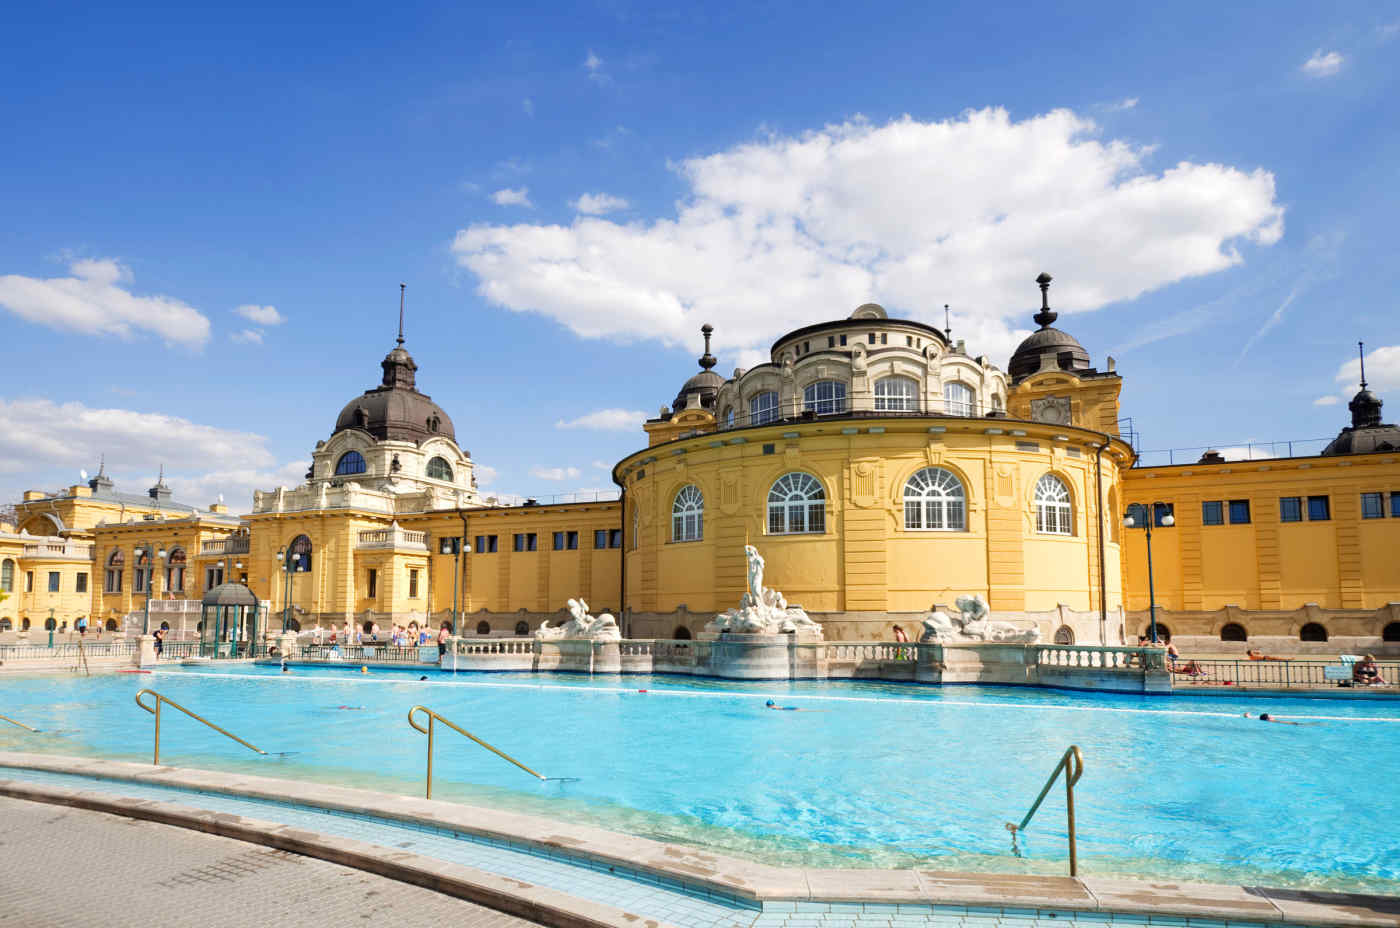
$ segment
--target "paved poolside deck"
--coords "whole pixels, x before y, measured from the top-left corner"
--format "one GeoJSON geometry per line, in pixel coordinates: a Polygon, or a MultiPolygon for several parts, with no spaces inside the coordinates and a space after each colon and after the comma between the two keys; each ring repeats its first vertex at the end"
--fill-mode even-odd
{"type": "Polygon", "coordinates": [[[1117,924],[1238,925],[1400,926],[1400,897],[1204,884],[1182,884],[1114,879],[967,874],[926,871],[787,869],[616,833],[497,810],[287,780],[90,759],[4,752],[1,756],[0,795],[110,812],[217,834],[348,865],[482,903],[549,924],[618,928],[721,925],[755,928],[930,928],[946,926],[1117,924]],[[506,858],[478,853],[475,867],[442,859],[443,842],[494,848],[555,862],[531,879],[481,869],[506,858]],[[637,885],[632,911],[585,897],[590,893],[615,892],[620,879],[637,885]],[[389,828],[416,832],[408,842],[377,843],[389,828]],[[359,813],[370,807],[383,824],[364,823],[359,813]],[[572,863],[579,874],[559,876],[558,863],[572,863]]]}

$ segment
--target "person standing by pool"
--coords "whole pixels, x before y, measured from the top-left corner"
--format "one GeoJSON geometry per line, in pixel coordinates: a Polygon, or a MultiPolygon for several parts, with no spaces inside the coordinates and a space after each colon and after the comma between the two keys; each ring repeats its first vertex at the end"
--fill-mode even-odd
{"type": "Polygon", "coordinates": [[[439,665],[443,662],[447,649],[447,643],[449,635],[449,627],[448,623],[444,622],[441,627],[437,637],[438,653],[439,665]]]}
{"type": "Polygon", "coordinates": [[[1385,681],[1380,675],[1374,656],[1367,653],[1362,660],[1356,662],[1353,666],[1353,682],[1363,685],[1385,685],[1385,681]]]}
{"type": "MultiPolygon", "coordinates": [[[[898,643],[909,643],[909,638],[901,625],[897,624],[893,626],[893,634],[894,640],[898,643]]],[[[905,649],[900,648],[895,651],[895,660],[901,660],[905,659],[905,649]]]]}

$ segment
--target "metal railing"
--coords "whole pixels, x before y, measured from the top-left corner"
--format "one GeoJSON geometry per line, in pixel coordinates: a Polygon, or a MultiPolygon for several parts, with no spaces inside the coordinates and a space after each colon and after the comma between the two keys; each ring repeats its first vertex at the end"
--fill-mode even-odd
{"type": "MultiPolygon", "coordinates": [[[[1338,660],[1233,660],[1180,658],[1171,666],[1173,686],[1210,685],[1228,684],[1240,687],[1295,688],[1348,687],[1368,688],[1350,678],[1343,680],[1326,679],[1325,668],[1345,666],[1338,660]]],[[[1389,688],[1400,684],[1400,661],[1376,661],[1380,678],[1389,688]]]]}
{"type": "Polygon", "coordinates": [[[4,721],[33,733],[40,733],[41,730],[32,727],[7,716],[0,715],[0,721],[4,721]]]}
{"type": "Polygon", "coordinates": [[[129,656],[135,652],[138,646],[135,641],[110,641],[108,642],[73,642],[57,643],[51,647],[46,645],[33,644],[17,645],[0,645],[0,662],[15,660],[65,658],[74,658],[78,656],[80,646],[88,658],[129,656]]]}
{"type": "Polygon", "coordinates": [[[1019,824],[1006,823],[1006,827],[1012,834],[1013,852],[1019,853],[1016,847],[1016,835],[1025,829],[1037,811],[1057,778],[1063,773],[1065,778],[1068,834],[1069,864],[1070,877],[1077,876],[1076,830],[1073,788],[1083,774],[1083,763],[1081,751],[1076,745],[1071,745],[1062,756],[1049,777],[1036,800],[1019,824]]]}
{"type": "Polygon", "coordinates": [[[307,660],[328,661],[362,662],[367,661],[412,664],[435,664],[438,658],[435,645],[401,647],[382,645],[359,645],[349,646],[312,644],[299,646],[300,657],[307,660]],[[430,654],[431,658],[425,658],[424,653],[430,654]]]}
{"type": "Polygon", "coordinates": [[[269,753],[257,747],[157,692],[149,689],[142,689],[134,696],[138,706],[154,715],[154,742],[153,765],[159,765],[160,747],[160,731],[161,721],[160,708],[162,703],[168,704],[194,719],[259,754],[267,757],[269,753]],[[141,701],[141,697],[147,694],[155,697],[154,708],[141,701]]]}
{"type": "Polygon", "coordinates": [[[425,783],[425,798],[432,799],[434,729],[434,723],[439,720],[470,740],[492,752],[541,781],[549,779],[507,754],[424,706],[415,705],[408,712],[408,722],[414,729],[427,735],[427,761],[425,783]],[[414,719],[414,714],[421,711],[428,716],[428,728],[421,727],[414,719]]]}
{"type": "Polygon", "coordinates": [[[1181,465],[1212,462],[1202,460],[1207,452],[1217,452],[1224,461],[1231,462],[1314,456],[1320,454],[1332,437],[1268,441],[1247,440],[1206,446],[1139,450],[1134,466],[1141,467],[1181,465]]]}

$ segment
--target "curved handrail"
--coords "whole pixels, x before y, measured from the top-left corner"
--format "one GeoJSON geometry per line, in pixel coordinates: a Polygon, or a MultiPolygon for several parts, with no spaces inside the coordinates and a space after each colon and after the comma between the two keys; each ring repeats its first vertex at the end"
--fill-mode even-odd
{"type": "Polygon", "coordinates": [[[1073,787],[1083,775],[1083,760],[1081,750],[1075,745],[1071,745],[1064,753],[1050,775],[1035,801],[1018,825],[1007,821],[1006,828],[1011,832],[1014,847],[1016,834],[1024,830],[1039,808],[1057,778],[1063,770],[1065,776],[1070,872],[1070,876],[1077,876],[1077,862],[1073,787]]]}
{"type": "Polygon", "coordinates": [[[261,755],[268,756],[267,752],[224,729],[156,691],[149,689],[140,689],[134,697],[137,705],[155,716],[155,735],[153,764],[159,765],[160,738],[160,707],[162,703],[168,704],[192,718],[261,755]],[[150,706],[143,702],[141,697],[147,694],[155,697],[155,707],[150,706]]]}
{"type": "Polygon", "coordinates": [[[410,725],[418,731],[428,735],[427,756],[427,767],[425,781],[425,798],[432,799],[433,744],[434,740],[433,731],[434,722],[440,721],[477,744],[487,749],[521,769],[542,781],[549,779],[490,744],[479,738],[425,706],[415,705],[408,712],[407,718],[410,725]],[[424,728],[415,721],[414,714],[421,711],[428,716],[428,727],[424,728]]]}
{"type": "Polygon", "coordinates": [[[29,726],[16,720],[0,714],[0,719],[13,725],[34,733],[41,733],[41,730],[29,726]]]}

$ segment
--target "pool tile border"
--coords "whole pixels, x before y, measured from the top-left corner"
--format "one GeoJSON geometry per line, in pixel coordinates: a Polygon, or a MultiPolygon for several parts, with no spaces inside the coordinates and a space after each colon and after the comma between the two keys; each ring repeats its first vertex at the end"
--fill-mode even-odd
{"type": "MultiPolygon", "coordinates": [[[[801,928],[799,922],[859,905],[859,915],[882,913],[890,918],[891,928],[901,928],[901,917],[957,916],[973,910],[1038,924],[1053,920],[1056,912],[1074,912],[1078,920],[1099,913],[1109,924],[1302,924],[1335,928],[1400,928],[1400,897],[1212,884],[914,870],[783,868],[633,836],[506,811],[321,784],[190,768],[161,767],[100,759],[0,751],[0,767],[25,768],[112,780],[161,784],[191,791],[253,798],[379,818],[406,825],[454,832],[586,866],[611,866],[736,902],[763,905],[763,919],[786,910],[788,928],[801,928]]],[[[300,831],[262,821],[257,825],[273,834],[300,831]]],[[[203,822],[239,818],[202,811],[203,822]]],[[[6,790],[32,786],[11,781],[6,790]]],[[[147,809],[153,801],[132,801],[147,809]]],[[[498,881],[506,878],[475,872],[498,881]]],[[[625,924],[638,928],[640,919],[625,924]]]]}

